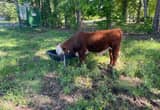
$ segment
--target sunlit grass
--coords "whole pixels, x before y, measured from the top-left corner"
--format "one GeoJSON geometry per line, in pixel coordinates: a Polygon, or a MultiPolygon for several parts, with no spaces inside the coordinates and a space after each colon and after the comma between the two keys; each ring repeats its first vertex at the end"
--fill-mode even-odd
{"type": "Polygon", "coordinates": [[[9,47],[7,48],[12,47],[16,47],[18,45],[16,44],[17,42],[13,40],[6,41],[2,41],[1,39],[0,46],[1,48],[5,48],[9,47]]]}
{"type": "MultiPolygon", "coordinates": [[[[19,105],[26,105],[27,102],[24,96],[22,95],[24,94],[19,94],[19,92],[16,96],[13,92],[8,92],[3,98],[3,99],[8,101],[15,102],[12,104],[19,105]]],[[[15,92],[16,92],[16,91],[15,90],[15,92]]]]}
{"type": "Polygon", "coordinates": [[[4,101],[0,100],[0,108],[1,106],[0,110],[11,110],[15,108],[15,105],[13,103],[6,101],[2,100],[4,101]]]}
{"type": "Polygon", "coordinates": [[[81,76],[77,77],[75,79],[75,85],[78,87],[84,88],[88,88],[91,89],[92,87],[92,79],[88,77],[84,77],[81,76]]]}
{"type": "Polygon", "coordinates": [[[93,60],[95,60],[99,63],[109,63],[109,58],[107,54],[106,54],[102,56],[100,55],[94,55],[93,60]]]}
{"type": "Polygon", "coordinates": [[[0,57],[6,56],[8,53],[3,51],[0,51],[0,57]]]}
{"type": "Polygon", "coordinates": [[[49,58],[46,54],[46,50],[40,50],[36,52],[35,55],[36,56],[38,56],[43,59],[48,60],[49,60],[49,58]]]}
{"type": "Polygon", "coordinates": [[[4,28],[0,28],[1,33],[2,32],[4,32],[8,29],[4,28]]]}

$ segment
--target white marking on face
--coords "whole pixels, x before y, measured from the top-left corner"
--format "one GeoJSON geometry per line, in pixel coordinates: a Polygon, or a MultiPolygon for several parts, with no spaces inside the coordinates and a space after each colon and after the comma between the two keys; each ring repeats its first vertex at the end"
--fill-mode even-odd
{"type": "Polygon", "coordinates": [[[56,51],[57,55],[61,55],[65,53],[64,52],[61,46],[61,44],[58,44],[56,47],[56,51]]]}
{"type": "Polygon", "coordinates": [[[85,54],[86,56],[89,52],[90,51],[86,50],[85,54]]]}
{"type": "Polygon", "coordinates": [[[75,54],[78,58],[79,56],[78,52],[77,51],[75,54]]]}
{"type": "Polygon", "coordinates": [[[108,47],[107,50],[112,49],[111,47],[108,47]]]}

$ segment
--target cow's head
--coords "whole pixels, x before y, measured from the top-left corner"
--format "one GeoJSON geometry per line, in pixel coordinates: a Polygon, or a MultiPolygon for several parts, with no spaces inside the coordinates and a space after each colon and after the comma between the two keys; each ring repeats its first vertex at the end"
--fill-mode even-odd
{"type": "Polygon", "coordinates": [[[56,47],[56,51],[57,55],[63,55],[65,53],[61,45],[62,44],[58,44],[56,47]]]}
{"type": "Polygon", "coordinates": [[[64,43],[62,44],[58,44],[56,47],[56,51],[57,55],[64,55],[66,53],[71,53],[72,51],[72,49],[71,49],[66,45],[64,43]]]}

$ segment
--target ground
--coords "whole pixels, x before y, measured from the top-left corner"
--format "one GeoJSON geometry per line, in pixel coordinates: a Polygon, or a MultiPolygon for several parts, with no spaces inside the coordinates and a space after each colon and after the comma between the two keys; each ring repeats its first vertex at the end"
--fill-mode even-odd
{"type": "Polygon", "coordinates": [[[46,55],[46,51],[54,48],[58,43],[63,41],[73,34],[75,32],[63,30],[35,29],[25,29],[21,30],[17,29],[12,29],[0,28],[0,99],[0,110],[147,110],[156,110],[160,109],[160,77],[159,79],[160,71],[160,40],[153,35],[125,35],[122,42],[120,55],[117,66],[113,68],[107,66],[108,61],[109,63],[108,53],[100,56],[96,54],[91,53],[87,56],[86,63],[80,67],[77,67],[77,59],[68,60],[68,66],[64,67],[62,62],[56,62],[52,60],[46,55]]]}

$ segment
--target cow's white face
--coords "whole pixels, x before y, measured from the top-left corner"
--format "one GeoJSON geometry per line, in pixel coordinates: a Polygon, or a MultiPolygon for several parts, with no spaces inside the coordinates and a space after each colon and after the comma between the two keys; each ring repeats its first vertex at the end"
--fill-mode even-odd
{"type": "Polygon", "coordinates": [[[65,53],[64,52],[61,46],[61,44],[58,44],[56,47],[56,51],[57,55],[61,55],[65,53]]]}

